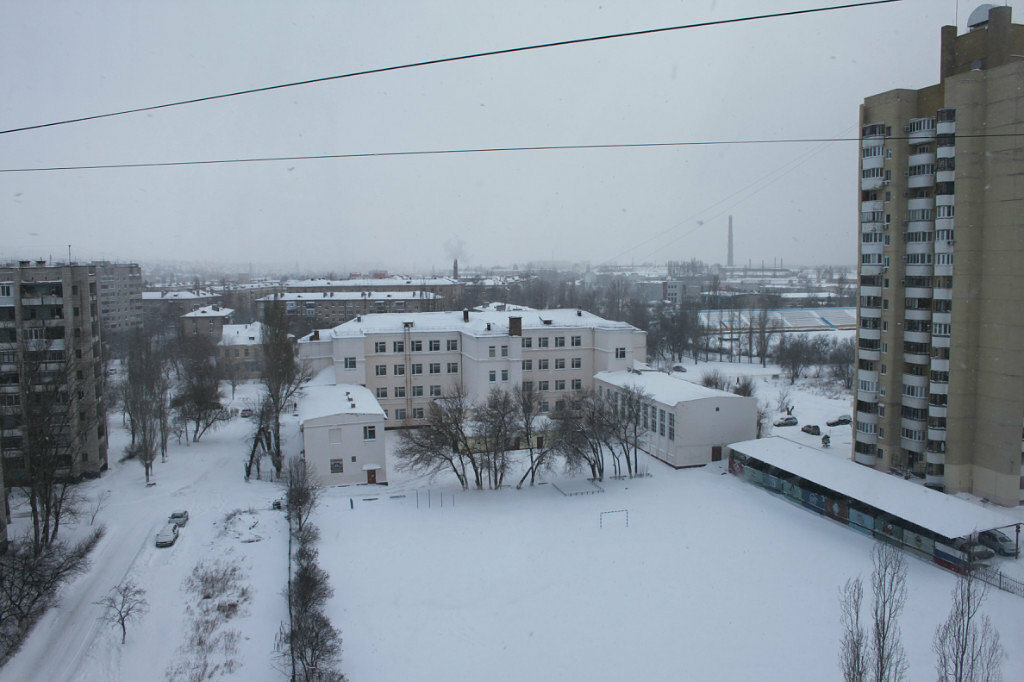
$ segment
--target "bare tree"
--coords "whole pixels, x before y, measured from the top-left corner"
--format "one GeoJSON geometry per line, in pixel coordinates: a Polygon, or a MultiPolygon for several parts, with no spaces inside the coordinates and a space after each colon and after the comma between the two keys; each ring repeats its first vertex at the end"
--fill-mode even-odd
{"type": "Polygon", "coordinates": [[[791,334],[782,336],[775,349],[775,358],[786,374],[792,385],[799,378],[808,366],[816,364],[818,355],[812,341],[802,334],[791,334]]]}
{"type": "Polygon", "coordinates": [[[561,407],[557,407],[552,416],[557,450],[564,459],[568,470],[576,471],[588,467],[594,480],[603,480],[605,469],[605,453],[609,450],[612,436],[611,404],[591,389],[585,389],[570,401],[562,401],[561,407]]]}
{"type": "Polygon", "coordinates": [[[265,307],[262,334],[262,356],[261,379],[270,408],[270,429],[273,440],[271,460],[279,476],[284,463],[281,446],[281,435],[280,418],[289,402],[293,400],[299,388],[311,378],[311,371],[306,365],[300,364],[295,356],[292,340],[288,332],[288,318],[283,301],[273,301],[265,307]]]}
{"type": "Polygon", "coordinates": [[[121,644],[125,643],[128,623],[142,617],[149,609],[149,605],[145,597],[145,590],[138,586],[133,581],[129,580],[114,587],[109,594],[94,603],[100,606],[105,610],[99,619],[112,625],[120,627],[122,635],[121,644]]]}
{"type": "Polygon", "coordinates": [[[706,387],[713,388],[720,390],[724,390],[728,388],[728,379],[722,372],[716,369],[712,369],[704,372],[701,377],[701,385],[706,387]]]}
{"type": "Polygon", "coordinates": [[[16,484],[23,489],[29,502],[32,523],[33,551],[37,555],[57,538],[61,522],[76,515],[74,483],[70,480],[71,464],[88,432],[95,429],[99,416],[89,417],[85,410],[80,409],[81,396],[74,393],[77,373],[83,370],[70,349],[55,348],[49,340],[25,340],[20,343],[18,376],[21,407],[21,471],[9,472],[16,484]]]}
{"type": "Polygon", "coordinates": [[[160,352],[154,346],[154,342],[139,330],[130,336],[123,392],[125,408],[131,426],[132,440],[126,448],[126,456],[137,458],[144,468],[147,484],[150,479],[159,441],[160,429],[158,414],[159,388],[164,370],[160,352]]]}
{"type": "Polygon", "coordinates": [[[756,427],[756,438],[761,438],[767,435],[771,427],[770,413],[768,403],[764,401],[759,401],[757,406],[756,413],[757,422],[756,427]]]}
{"type": "Polygon", "coordinates": [[[501,488],[510,465],[509,451],[512,446],[512,440],[517,430],[516,409],[512,396],[506,391],[500,388],[494,388],[489,393],[483,405],[473,409],[473,438],[479,453],[480,463],[486,472],[489,487],[496,490],[501,488]]]}
{"type": "Polygon", "coordinates": [[[624,456],[627,466],[627,472],[629,476],[639,475],[639,466],[638,455],[648,430],[644,424],[643,413],[652,398],[643,388],[636,386],[629,386],[616,392],[614,401],[610,406],[610,419],[612,451],[617,452],[624,456]]]}
{"type": "Polygon", "coordinates": [[[752,321],[755,328],[754,335],[754,345],[762,366],[765,368],[774,337],[779,334],[779,328],[777,320],[771,315],[765,303],[752,321]]]}
{"type": "Polygon", "coordinates": [[[907,570],[902,550],[892,545],[881,542],[875,545],[873,552],[873,568],[871,579],[873,598],[871,612],[870,648],[872,681],[877,682],[899,682],[906,678],[907,662],[901,639],[901,633],[898,620],[906,601],[907,595],[906,579],[907,570]]]}
{"type": "Polygon", "coordinates": [[[289,519],[297,531],[301,532],[308,521],[316,505],[320,495],[321,487],[314,474],[308,470],[305,460],[300,457],[293,457],[288,460],[287,471],[287,476],[285,480],[287,504],[289,519]]]}
{"type": "Polygon", "coordinates": [[[257,478],[260,477],[262,456],[271,452],[273,448],[273,439],[271,430],[272,410],[269,400],[265,399],[253,410],[255,420],[251,437],[250,454],[245,466],[245,480],[249,480],[255,466],[257,478]]]}
{"type": "Polygon", "coordinates": [[[98,515],[106,505],[111,495],[111,490],[106,490],[99,493],[93,501],[89,511],[89,524],[90,526],[94,525],[98,515]]]}
{"type": "Polygon", "coordinates": [[[854,339],[844,339],[834,344],[828,351],[827,360],[831,370],[832,377],[841,382],[846,389],[852,389],[855,374],[854,367],[856,352],[854,339]]]}
{"type": "Polygon", "coordinates": [[[867,682],[870,665],[868,641],[865,629],[861,621],[861,607],[863,599],[863,585],[861,579],[859,577],[847,580],[840,593],[840,616],[843,632],[840,648],[839,661],[844,682],[867,682]]]}
{"type": "Polygon", "coordinates": [[[936,668],[940,682],[998,682],[1002,679],[1001,664],[1005,654],[998,634],[987,615],[980,613],[981,606],[987,594],[987,585],[976,577],[973,571],[969,571],[959,576],[952,593],[952,607],[947,620],[936,629],[933,640],[933,649],[937,657],[936,668]]]}
{"type": "Polygon", "coordinates": [[[186,423],[186,438],[188,424],[192,425],[192,441],[197,442],[206,431],[217,423],[228,420],[230,416],[222,403],[213,345],[205,336],[197,336],[183,341],[182,378],[171,404],[186,423]]]}
{"type": "Polygon", "coordinates": [[[521,436],[528,451],[530,464],[527,470],[523,475],[516,487],[520,489],[528,476],[530,479],[530,486],[534,486],[536,473],[550,464],[550,456],[552,452],[549,423],[547,419],[540,417],[538,395],[531,389],[525,389],[521,386],[516,386],[511,394],[514,407],[517,433],[521,436]],[[544,426],[537,425],[543,419],[544,426]]]}
{"type": "Polygon", "coordinates": [[[738,378],[737,383],[732,387],[732,391],[734,394],[746,397],[753,397],[756,392],[756,385],[754,379],[748,375],[738,378]]]}
{"type": "Polygon", "coordinates": [[[445,470],[452,470],[464,489],[468,489],[470,473],[477,489],[483,489],[483,473],[474,451],[475,446],[471,439],[469,418],[471,406],[462,388],[458,386],[428,405],[425,425],[414,429],[405,429],[400,432],[400,442],[396,452],[401,468],[433,475],[445,470]]]}
{"type": "Polygon", "coordinates": [[[791,414],[793,407],[791,401],[792,393],[790,387],[781,387],[776,399],[776,407],[778,412],[784,412],[787,414],[791,414]]]}

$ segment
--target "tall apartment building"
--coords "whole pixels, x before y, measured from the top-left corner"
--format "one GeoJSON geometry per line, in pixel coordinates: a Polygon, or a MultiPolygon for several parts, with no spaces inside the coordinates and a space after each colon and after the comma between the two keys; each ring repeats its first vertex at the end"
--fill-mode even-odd
{"type": "Polygon", "coordinates": [[[106,413],[102,397],[103,375],[101,337],[96,265],[47,265],[45,261],[23,261],[17,266],[0,267],[0,439],[4,475],[8,483],[17,483],[25,470],[25,454],[23,450],[23,407],[26,403],[26,393],[34,387],[37,376],[41,385],[55,378],[67,385],[61,392],[68,405],[66,430],[53,436],[67,445],[67,454],[58,473],[69,478],[96,475],[107,467],[106,413]]]}
{"type": "Polygon", "coordinates": [[[556,401],[569,391],[593,387],[596,372],[632,369],[634,361],[646,361],[646,333],[626,323],[610,321],[577,309],[541,310],[509,306],[500,306],[479,311],[374,314],[364,315],[329,330],[318,330],[298,341],[299,358],[310,362],[315,372],[334,368],[336,383],[365,385],[377,398],[388,419],[389,427],[421,424],[430,401],[455,387],[461,387],[472,401],[481,401],[493,387],[527,386],[537,393],[542,413],[554,408],[556,401]]]}
{"type": "Polygon", "coordinates": [[[140,265],[131,263],[114,263],[102,261],[95,262],[98,287],[98,300],[103,337],[107,340],[142,328],[143,318],[142,297],[143,283],[140,265]]]}
{"type": "Polygon", "coordinates": [[[983,6],[971,15],[969,32],[960,36],[952,25],[942,28],[941,82],[919,90],[895,90],[868,97],[861,108],[860,214],[858,342],[854,461],[879,468],[904,467],[923,474],[927,485],[951,492],[966,491],[1009,507],[1024,499],[1022,440],[1024,420],[1024,204],[1024,26],[1011,24],[1011,8],[983,6]]]}

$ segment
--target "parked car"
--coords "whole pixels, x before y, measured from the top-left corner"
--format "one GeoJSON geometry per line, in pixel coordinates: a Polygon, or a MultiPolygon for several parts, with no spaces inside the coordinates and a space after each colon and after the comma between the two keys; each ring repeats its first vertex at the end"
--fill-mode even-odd
{"type": "Polygon", "coordinates": [[[802,432],[807,433],[811,435],[817,436],[821,435],[821,431],[819,425],[806,425],[801,428],[802,432]]]}
{"type": "Polygon", "coordinates": [[[173,512],[168,519],[168,523],[172,523],[178,527],[182,527],[186,525],[189,519],[189,513],[185,510],[178,510],[173,512]]]}
{"type": "Polygon", "coordinates": [[[156,536],[155,543],[157,547],[167,547],[173,545],[178,537],[179,532],[177,524],[168,522],[156,536]]]}
{"type": "Polygon", "coordinates": [[[1004,556],[1016,556],[1016,542],[1003,533],[997,530],[990,530],[980,533],[979,537],[979,541],[984,545],[1004,556]]]}
{"type": "Polygon", "coordinates": [[[848,415],[841,415],[827,421],[826,424],[831,427],[842,425],[846,425],[851,424],[852,418],[848,415]]]}
{"type": "Polygon", "coordinates": [[[790,426],[794,426],[798,424],[797,418],[792,416],[786,416],[778,419],[773,422],[774,426],[779,427],[790,426]]]}
{"type": "Polygon", "coordinates": [[[675,372],[687,372],[686,368],[682,365],[677,364],[677,365],[672,366],[672,371],[675,372]]]}
{"type": "Polygon", "coordinates": [[[973,543],[967,540],[960,539],[953,543],[954,547],[967,554],[971,563],[981,560],[991,559],[994,555],[994,551],[979,543],[973,543]]]}
{"type": "Polygon", "coordinates": [[[247,418],[252,417],[253,413],[253,410],[249,408],[243,408],[240,412],[240,416],[243,418],[247,418]]]}

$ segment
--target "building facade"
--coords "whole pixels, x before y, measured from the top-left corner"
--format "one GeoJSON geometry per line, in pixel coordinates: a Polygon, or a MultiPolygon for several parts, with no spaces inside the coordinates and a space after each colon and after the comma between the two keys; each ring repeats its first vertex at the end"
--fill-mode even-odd
{"type": "Polygon", "coordinates": [[[442,309],[443,298],[435,293],[423,291],[332,291],[298,293],[292,292],[267,296],[257,300],[260,320],[265,318],[265,307],[276,301],[283,302],[288,315],[292,317],[304,317],[331,326],[335,326],[361,315],[376,313],[413,312],[430,312],[442,309]]]}
{"type": "Polygon", "coordinates": [[[329,330],[318,330],[298,341],[299,358],[311,363],[314,372],[334,367],[336,383],[359,384],[371,390],[386,413],[389,428],[422,424],[430,400],[459,387],[474,402],[482,400],[492,388],[522,385],[536,392],[542,412],[550,411],[566,392],[592,387],[596,372],[627,369],[646,360],[646,333],[624,322],[613,322],[577,309],[538,310],[507,305],[483,310],[423,313],[364,315],[329,330]]]}
{"type": "Polygon", "coordinates": [[[263,326],[261,322],[255,322],[248,324],[227,324],[223,326],[221,339],[219,343],[219,351],[228,377],[237,380],[250,380],[260,378],[262,369],[262,336],[263,326]]]}
{"type": "Polygon", "coordinates": [[[103,398],[104,377],[96,266],[92,265],[47,265],[45,261],[22,261],[16,266],[0,267],[0,447],[4,474],[9,484],[18,484],[26,472],[25,430],[24,417],[28,394],[49,394],[65,409],[61,419],[66,424],[53,435],[58,444],[58,476],[74,479],[98,474],[107,467],[106,413],[103,398]]]}
{"type": "Polygon", "coordinates": [[[1022,226],[1024,219],[1024,189],[1021,184],[1024,146],[1024,26],[1011,24],[1011,8],[982,6],[971,15],[969,32],[960,36],[952,25],[942,28],[941,83],[918,90],[895,90],[868,97],[861,108],[860,213],[858,340],[854,461],[882,469],[905,468],[925,476],[927,485],[951,492],[966,491],[1004,505],[1018,505],[1024,495],[1022,447],[1024,416],[1024,286],[1022,226]]]}
{"type": "Polygon", "coordinates": [[[143,283],[140,265],[131,263],[114,263],[103,261],[95,263],[98,283],[98,299],[101,324],[105,342],[116,336],[125,335],[142,328],[143,321],[142,302],[143,283]]]}
{"type": "Polygon", "coordinates": [[[216,304],[196,309],[181,316],[181,335],[185,338],[202,335],[210,339],[216,345],[222,340],[224,326],[231,324],[234,310],[216,304]]]}
{"type": "Polygon", "coordinates": [[[315,385],[304,388],[298,402],[304,461],[323,485],[387,484],[387,475],[384,433],[385,421],[384,411],[367,388],[355,385],[315,385]]]}
{"type": "Polygon", "coordinates": [[[663,372],[651,371],[624,370],[598,373],[594,378],[598,392],[616,403],[627,389],[641,390],[646,397],[641,408],[641,425],[645,432],[640,449],[674,468],[701,466],[722,460],[725,447],[730,443],[753,439],[757,434],[757,399],[698,385],[663,372]]]}

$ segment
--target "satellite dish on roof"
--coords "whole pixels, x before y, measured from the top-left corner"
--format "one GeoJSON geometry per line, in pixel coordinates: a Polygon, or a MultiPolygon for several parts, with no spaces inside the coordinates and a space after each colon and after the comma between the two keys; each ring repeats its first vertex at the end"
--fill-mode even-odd
{"type": "Polygon", "coordinates": [[[985,27],[989,19],[989,11],[996,6],[992,4],[987,3],[981,5],[971,12],[968,18],[967,25],[970,30],[974,30],[985,27]]]}

